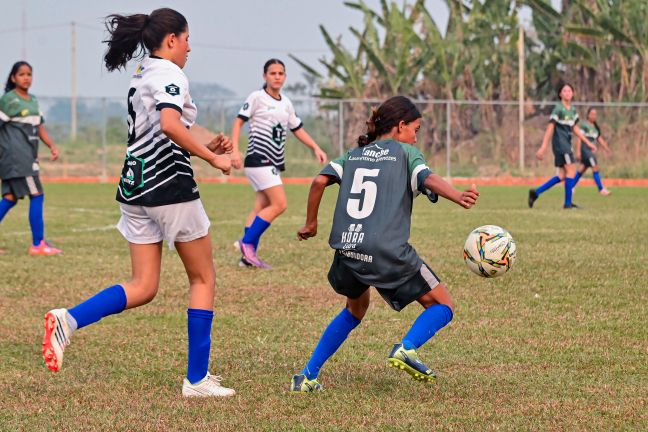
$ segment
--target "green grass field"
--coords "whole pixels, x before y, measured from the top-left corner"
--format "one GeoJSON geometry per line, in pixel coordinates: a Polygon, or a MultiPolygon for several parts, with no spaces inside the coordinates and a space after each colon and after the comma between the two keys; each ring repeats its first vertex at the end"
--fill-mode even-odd
{"type": "Polygon", "coordinates": [[[187,283],[179,257],[165,248],[161,288],[158,297],[147,306],[112,317],[78,332],[66,352],[63,370],[56,375],[48,371],[41,360],[42,317],[49,308],[70,307],[99,290],[130,277],[130,264],[126,243],[113,227],[119,217],[114,185],[46,185],[46,227],[49,240],[66,251],[59,257],[28,257],[26,251],[30,237],[26,202],[21,202],[0,225],[1,268],[0,297],[0,430],[9,430],[422,430],[602,430],[648,430],[648,216],[648,189],[615,188],[611,197],[600,197],[592,187],[579,187],[574,198],[584,211],[561,210],[562,188],[549,191],[530,211],[526,205],[526,188],[482,187],[479,204],[469,212],[445,201],[434,206],[419,198],[414,209],[411,244],[451,289],[457,306],[454,321],[420,350],[421,357],[438,372],[439,380],[433,385],[420,384],[385,364],[392,343],[399,341],[421,310],[415,303],[400,313],[392,312],[374,291],[368,315],[319,376],[327,391],[318,395],[294,395],[287,392],[290,376],[301,370],[327,323],[345,304],[328,285],[326,276],[332,255],[327,242],[337,187],[326,192],[320,215],[320,235],[306,243],[294,240],[305,214],[306,186],[288,186],[289,208],[263,238],[260,255],[276,267],[271,272],[238,268],[232,242],[238,238],[254,195],[247,185],[201,185],[202,199],[211,218],[218,286],[210,370],[239,392],[234,398],[223,400],[186,400],[179,395],[186,365],[186,325],[187,283]],[[518,259],[512,271],[501,279],[485,280],[469,272],[462,261],[462,245],[470,230],[485,223],[507,227],[518,243],[518,259]]]}

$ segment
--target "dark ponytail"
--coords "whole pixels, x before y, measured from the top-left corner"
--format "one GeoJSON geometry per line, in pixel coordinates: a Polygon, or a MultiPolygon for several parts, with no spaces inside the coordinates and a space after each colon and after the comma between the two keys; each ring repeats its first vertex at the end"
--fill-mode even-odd
{"type": "MultiPolygon", "coordinates": [[[[270,66],[274,64],[278,64],[282,66],[285,72],[285,65],[281,60],[274,58],[272,58],[265,62],[265,63],[263,67],[263,73],[266,74],[270,66]]],[[[264,82],[263,89],[267,88],[267,83],[265,83],[264,82]]]]}
{"type": "Polygon", "coordinates": [[[19,61],[13,64],[5,85],[5,92],[8,92],[16,88],[16,84],[12,81],[12,77],[17,74],[19,69],[23,66],[27,66],[31,70],[33,70],[32,66],[28,63],[25,61],[19,61]]]}
{"type": "Polygon", "coordinates": [[[143,14],[125,15],[112,14],[106,17],[105,26],[110,35],[109,39],[102,42],[109,44],[104,59],[105,65],[108,71],[124,68],[130,59],[141,57],[159,48],[167,34],[173,34],[178,35],[186,31],[188,27],[185,17],[175,10],[168,8],[162,8],[153,11],[150,15],[143,14]]]}
{"type": "MultiPolygon", "coordinates": [[[[595,121],[594,120],[593,124],[597,131],[599,135],[601,135],[601,131],[599,126],[597,122],[595,121]]],[[[589,115],[592,111],[596,109],[595,107],[592,107],[588,108],[586,116],[589,117],[589,115]]]]}
{"type": "Polygon", "coordinates": [[[381,136],[389,132],[402,121],[408,124],[422,117],[419,111],[409,98],[402,96],[396,96],[387,100],[377,108],[372,108],[372,113],[368,121],[366,122],[367,130],[366,134],[359,137],[357,143],[361,148],[371,143],[381,136]]]}

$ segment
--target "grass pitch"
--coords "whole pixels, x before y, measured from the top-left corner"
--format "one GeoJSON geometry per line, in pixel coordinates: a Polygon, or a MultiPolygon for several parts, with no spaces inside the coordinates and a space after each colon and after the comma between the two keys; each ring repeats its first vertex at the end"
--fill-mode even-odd
{"type": "Polygon", "coordinates": [[[452,291],[457,306],[454,320],[418,352],[440,377],[434,385],[422,384],[386,366],[386,358],[392,343],[399,341],[421,310],[417,303],[396,314],[374,293],[368,316],[320,373],[326,392],[314,395],[295,395],[287,392],[291,375],[301,370],[326,325],[345,303],[328,285],[326,276],[332,255],[327,243],[337,187],[330,187],[322,204],[318,237],[301,243],[294,236],[304,220],[307,186],[288,186],[289,209],[264,236],[259,254],[276,267],[273,271],[239,269],[232,242],[238,238],[254,197],[250,187],[235,185],[201,185],[201,196],[212,222],[218,288],[210,370],[239,392],[234,398],[222,400],[185,400],[180,395],[186,364],[186,330],[187,282],[179,257],[165,248],[161,288],[157,298],[147,306],[112,317],[77,332],[66,352],[62,373],[49,373],[41,359],[42,317],[49,308],[70,307],[107,286],[124,281],[131,274],[127,245],[114,228],[119,216],[114,185],[46,185],[46,232],[49,240],[66,251],[59,257],[29,257],[26,253],[30,238],[25,201],[13,209],[0,226],[0,247],[7,251],[0,258],[0,430],[489,430],[648,430],[648,250],[645,239],[648,228],[648,189],[614,189],[611,197],[600,197],[592,187],[580,187],[574,198],[583,211],[562,211],[562,189],[558,187],[542,196],[532,211],[526,207],[526,188],[482,187],[479,204],[469,212],[445,201],[434,206],[419,197],[414,208],[411,242],[452,291]],[[470,230],[484,224],[503,225],[518,243],[518,259],[511,273],[488,281],[473,274],[462,263],[462,245],[470,230]]]}

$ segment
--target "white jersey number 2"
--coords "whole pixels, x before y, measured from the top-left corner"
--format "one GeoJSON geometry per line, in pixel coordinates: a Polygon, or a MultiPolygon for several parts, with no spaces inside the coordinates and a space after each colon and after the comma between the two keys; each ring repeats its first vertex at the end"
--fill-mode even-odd
{"type": "Polygon", "coordinates": [[[347,213],[355,219],[363,219],[369,216],[373,211],[377,194],[377,184],[369,179],[364,180],[367,177],[377,177],[379,173],[380,169],[373,169],[359,168],[355,170],[353,181],[350,192],[352,194],[361,194],[364,192],[362,199],[358,198],[349,198],[347,202],[347,213]],[[359,207],[362,200],[362,208],[359,207]]]}

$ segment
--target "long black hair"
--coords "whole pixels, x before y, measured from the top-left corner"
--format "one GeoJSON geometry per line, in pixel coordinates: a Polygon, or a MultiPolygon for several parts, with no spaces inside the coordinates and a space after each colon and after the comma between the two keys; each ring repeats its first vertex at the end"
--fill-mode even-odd
{"type": "MultiPolygon", "coordinates": [[[[263,67],[263,73],[266,74],[270,66],[274,64],[278,64],[282,66],[283,67],[285,72],[285,64],[280,60],[276,58],[272,58],[265,62],[265,63],[263,67]]],[[[264,83],[263,88],[264,89],[268,88],[267,87],[267,83],[264,83]]]]}
{"type": "MultiPolygon", "coordinates": [[[[594,120],[593,124],[597,131],[600,136],[601,134],[601,130],[597,122],[595,121],[594,120]]],[[[596,109],[595,107],[589,107],[587,111],[587,112],[586,116],[589,117],[589,115],[592,111],[596,109]]]]}
{"type": "Polygon", "coordinates": [[[113,14],[106,17],[105,27],[111,36],[103,42],[108,44],[108,48],[104,58],[105,65],[108,71],[124,68],[129,60],[140,57],[155,50],[160,47],[166,35],[171,34],[178,35],[188,30],[188,23],[184,16],[175,10],[168,8],[161,8],[153,11],[150,15],[144,14],[123,15],[113,14]]]}
{"type": "Polygon", "coordinates": [[[366,123],[367,127],[367,131],[365,135],[361,135],[357,141],[358,145],[362,147],[367,145],[374,141],[380,136],[389,132],[403,120],[406,124],[410,123],[422,117],[419,111],[413,103],[407,97],[401,96],[394,96],[382,103],[377,109],[373,108],[372,113],[369,119],[366,123]]]}
{"type": "Polygon", "coordinates": [[[33,70],[32,66],[28,62],[24,61],[17,61],[12,67],[6,82],[5,87],[5,93],[10,91],[16,88],[16,84],[12,81],[12,77],[16,75],[19,69],[23,66],[27,66],[31,70],[33,70]]]}

